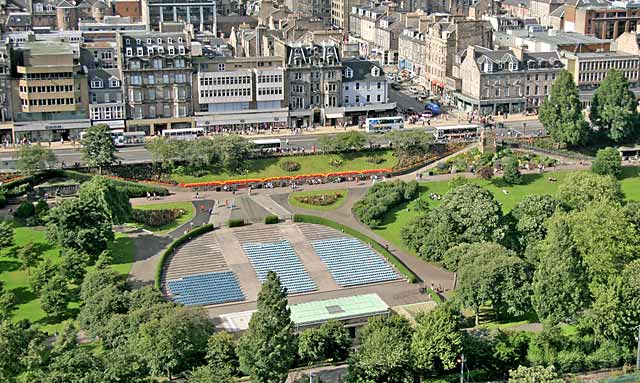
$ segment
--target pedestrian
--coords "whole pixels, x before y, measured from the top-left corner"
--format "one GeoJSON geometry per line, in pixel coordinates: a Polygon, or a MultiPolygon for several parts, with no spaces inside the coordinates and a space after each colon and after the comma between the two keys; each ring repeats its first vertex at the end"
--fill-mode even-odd
{"type": "Polygon", "coordinates": [[[153,195],[153,200],[156,200],[157,198],[156,192],[153,192],[152,197],[153,195]]]}
{"type": "Polygon", "coordinates": [[[199,199],[199,193],[197,190],[195,194],[195,199],[199,199]]]}
{"type": "Polygon", "coordinates": [[[151,196],[150,192],[148,190],[146,193],[147,200],[150,200],[151,196]]]}

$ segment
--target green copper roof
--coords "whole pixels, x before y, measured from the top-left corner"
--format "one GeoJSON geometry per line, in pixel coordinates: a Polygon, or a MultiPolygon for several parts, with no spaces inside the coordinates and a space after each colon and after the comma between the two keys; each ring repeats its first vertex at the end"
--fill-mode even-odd
{"type": "Polygon", "coordinates": [[[366,294],[340,298],[290,305],[291,315],[292,321],[297,325],[302,325],[310,323],[321,322],[333,319],[344,319],[354,317],[382,314],[386,313],[390,307],[376,294],[366,294]]]}

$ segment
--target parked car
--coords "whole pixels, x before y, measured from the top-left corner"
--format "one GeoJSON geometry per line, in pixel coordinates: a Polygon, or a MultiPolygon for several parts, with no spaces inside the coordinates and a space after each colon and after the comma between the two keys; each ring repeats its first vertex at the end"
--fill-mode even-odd
{"type": "Polygon", "coordinates": [[[420,92],[420,89],[416,86],[412,86],[409,88],[412,93],[416,94],[420,92]]]}
{"type": "Polygon", "coordinates": [[[388,80],[395,80],[396,78],[396,77],[395,73],[387,73],[386,76],[388,80]]]}
{"type": "Polygon", "coordinates": [[[392,89],[396,90],[400,90],[402,88],[400,84],[398,83],[392,83],[391,86],[392,89]]]}

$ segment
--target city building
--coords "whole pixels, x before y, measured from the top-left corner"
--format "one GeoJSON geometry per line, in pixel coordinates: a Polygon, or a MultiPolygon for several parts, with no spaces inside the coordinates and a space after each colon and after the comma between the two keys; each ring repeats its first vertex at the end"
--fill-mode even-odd
{"type": "Polygon", "coordinates": [[[331,26],[341,29],[346,33],[350,30],[350,12],[353,7],[362,5],[366,4],[367,0],[331,0],[331,26]]]}
{"type": "Polygon", "coordinates": [[[122,81],[127,129],[131,131],[144,131],[148,134],[155,134],[165,129],[192,127],[192,96],[191,83],[192,79],[191,42],[187,32],[169,33],[131,32],[129,33],[118,33],[117,37],[119,77],[122,81]]]}
{"type": "Polygon", "coordinates": [[[72,0],[61,0],[56,6],[56,19],[58,29],[62,31],[73,30],[78,30],[78,25],[79,21],[94,20],[101,23],[104,17],[113,14],[111,6],[107,5],[103,0],[87,0],[76,2],[72,0]]]}
{"type": "Polygon", "coordinates": [[[194,76],[194,87],[198,108],[195,113],[196,126],[204,128],[208,131],[219,132],[223,131],[246,132],[270,131],[288,126],[288,108],[285,91],[285,74],[281,57],[208,57],[204,55],[193,58],[193,64],[197,72],[194,76]]]}
{"type": "Polygon", "coordinates": [[[640,3],[634,0],[610,1],[606,0],[566,0],[564,7],[564,31],[580,33],[586,35],[592,35],[604,39],[615,39],[625,32],[635,31],[640,19],[640,3]]]}
{"type": "Polygon", "coordinates": [[[284,3],[288,9],[295,13],[299,13],[306,16],[316,17],[321,19],[328,25],[331,21],[332,0],[285,0],[284,3]]]}
{"type": "Polygon", "coordinates": [[[142,0],[142,21],[153,30],[160,30],[160,24],[168,22],[182,23],[191,24],[195,30],[200,32],[207,31],[216,32],[216,12],[223,14],[232,13],[229,5],[228,13],[226,13],[222,2],[217,2],[214,0],[142,0]]]}
{"type": "Polygon", "coordinates": [[[405,29],[399,39],[399,68],[406,70],[414,75],[417,82],[435,94],[449,96],[450,91],[455,89],[455,86],[447,85],[447,78],[452,76],[452,69],[456,59],[456,55],[470,46],[476,45],[486,47],[492,46],[492,29],[488,22],[481,20],[473,20],[460,17],[453,17],[449,16],[439,17],[420,18],[418,27],[405,29]]]}
{"type": "Polygon", "coordinates": [[[567,32],[551,29],[540,32],[535,32],[529,28],[525,30],[511,30],[504,32],[498,32],[494,33],[494,43],[496,47],[503,48],[523,48],[528,51],[533,52],[544,52],[559,51],[582,52],[610,51],[612,40],[605,40],[589,35],[584,35],[573,32],[567,32]]]}
{"type": "Polygon", "coordinates": [[[11,53],[9,44],[5,43],[0,45],[0,143],[5,142],[13,142],[13,133],[12,129],[13,125],[9,122],[12,120],[12,89],[11,66],[11,53]]]}
{"type": "Polygon", "coordinates": [[[459,108],[468,111],[473,111],[482,115],[490,115],[510,113],[519,113],[529,109],[537,108],[541,102],[549,93],[553,82],[558,74],[564,67],[560,57],[557,52],[536,53],[526,52],[521,49],[503,50],[496,50],[475,46],[471,46],[461,54],[460,63],[454,72],[461,80],[461,89],[453,94],[459,108]]]}
{"type": "Polygon", "coordinates": [[[79,60],[79,52],[75,51],[69,43],[49,41],[30,41],[12,51],[16,65],[13,69],[12,98],[15,140],[19,141],[24,138],[34,141],[40,141],[78,139],[81,131],[89,126],[87,76],[82,70],[79,60]]]}
{"type": "Polygon", "coordinates": [[[563,0],[529,0],[529,6],[530,12],[529,16],[533,17],[537,19],[541,25],[552,27],[553,23],[551,19],[551,15],[564,5],[565,1],[563,0]]]}
{"type": "Polygon", "coordinates": [[[142,5],[141,0],[111,0],[114,7],[114,13],[119,16],[126,17],[135,22],[138,22],[142,20],[142,5]]]}
{"type": "Polygon", "coordinates": [[[92,21],[82,21],[78,23],[78,28],[81,32],[85,40],[90,41],[102,40],[111,41],[115,41],[116,33],[119,32],[146,31],[148,30],[148,26],[140,22],[133,22],[130,17],[114,16],[105,16],[102,22],[92,21]]]}
{"type": "Polygon", "coordinates": [[[406,16],[406,12],[396,12],[394,7],[389,5],[374,7],[370,5],[352,7],[350,15],[350,25],[349,42],[359,42],[361,56],[377,61],[383,65],[389,65],[398,63],[398,39],[405,24],[406,16]]]}

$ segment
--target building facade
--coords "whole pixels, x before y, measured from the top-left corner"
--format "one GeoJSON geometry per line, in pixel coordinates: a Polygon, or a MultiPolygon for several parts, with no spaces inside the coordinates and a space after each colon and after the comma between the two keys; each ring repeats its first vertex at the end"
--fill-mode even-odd
{"type": "Polygon", "coordinates": [[[191,85],[192,77],[191,43],[187,33],[136,33],[118,34],[117,38],[119,74],[122,80],[127,128],[132,131],[144,131],[148,134],[154,134],[165,129],[171,129],[191,127],[193,110],[191,85]]]}
{"type": "Polygon", "coordinates": [[[599,38],[606,39],[615,39],[625,32],[635,31],[640,20],[640,3],[633,0],[616,1],[600,0],[566,0],[564,8],[564,31],[575,32],[587,35],[593,35],[599,38]]]}
{"type": "Polygon", "coordinates": [[[206,31],[216,31],[216,17],[217,7],[221,5],[214,0],[142,0],[142,20],[146,24],[153,30],[160,30],[160,24],[167,22],[180,22],[193,25],[194,29],[201,32],[206,31]]]}

